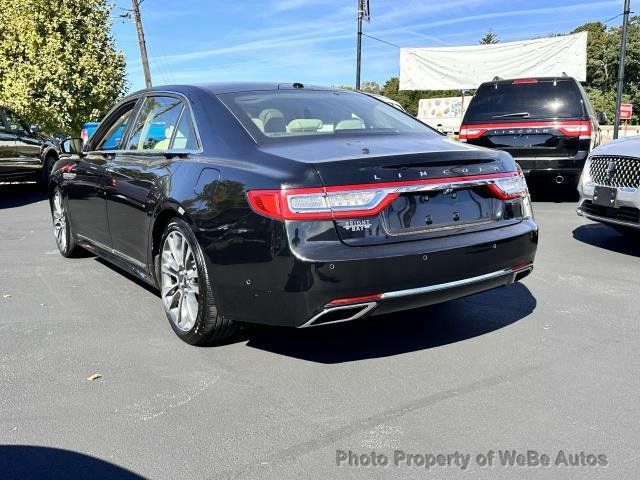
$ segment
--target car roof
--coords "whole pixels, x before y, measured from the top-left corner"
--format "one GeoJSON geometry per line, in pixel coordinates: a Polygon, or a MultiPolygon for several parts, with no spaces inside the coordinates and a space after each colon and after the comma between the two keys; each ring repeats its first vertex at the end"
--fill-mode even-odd
{"type": "Polygon", "coordinates": [[[187,84],[165,85],[157,86],[132,93],[132,96],[155,91],[165,92],[167,91],[185,94],[193,93],[195,91],[205,91],[214,95],[228,93],[258,91],[289,90],[338,90],[334,88],[307,84],[297,83],[258,82],[217,82],[193,84],[187,84]]]}
{"type": "Polygon", "coordinates": [[[510,84],[517,80],[525,80],[548,81],[575,81],[574,77],[564,76],[553,76],[551,77],[525,77],[506,79],[499,78],[495,80],[483,82],[482,85],[489,84],[510,84]]]}

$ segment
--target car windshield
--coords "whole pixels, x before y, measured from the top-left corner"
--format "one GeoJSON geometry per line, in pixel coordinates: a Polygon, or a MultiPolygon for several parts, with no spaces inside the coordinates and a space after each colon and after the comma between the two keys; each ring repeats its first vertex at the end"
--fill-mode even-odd
{"type": "Polygon", "coordinates": [[[258,91],[221,94],[218,96],[257,141],[289,140],[301,137],[313,137],[346,134],[352,135],[363,134],[392,134],[407,133],[437,135],[434,131],[414,118],[383,102],[365,95],[348,91],[279,90],[277,91],[258,91]]]}
{"type": "Polygon", "coordinates": [[[465,123],[478,122],[490,122],[506,120],[539,119],[572,118],[585,116],[585,108],[580,92],[574,82],[570,80],[549,80],[539,81],[533,80],[510,83],[490,83],[484,84],[479,88],[471,102],[465,116],[465,123]]]}

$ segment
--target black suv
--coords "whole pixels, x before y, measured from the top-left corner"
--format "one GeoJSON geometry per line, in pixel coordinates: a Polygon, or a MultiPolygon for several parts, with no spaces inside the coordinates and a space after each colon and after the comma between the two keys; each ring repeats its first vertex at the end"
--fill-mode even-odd
{"type": "Polygon", "coordinates": [[[52,168],[58,157],[58,141],[39,132],[37,125],[29,126],[23,120],[10,110],[0,106],[0,182],[31,180],[36,180],[46,185],[52,168]]]}
{"type": "Polygon", "coordinates": [[[460,140],[476,145],[508,151],[521,167],[527,177],[543,176],[559,184],[576,184],[590,150],[600,143],[599,121],[604,121],[604,115],[594,111],[583,88],[578,81],[570,77],[546,77],[506,80],[502,79],[484,83],[479,87],[466,112],[460,130],[460,140]]]}

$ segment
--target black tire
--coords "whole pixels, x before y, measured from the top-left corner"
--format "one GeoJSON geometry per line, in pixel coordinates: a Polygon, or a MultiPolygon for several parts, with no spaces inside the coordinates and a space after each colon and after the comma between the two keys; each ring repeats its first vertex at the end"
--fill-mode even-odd
{"type": "Polygon", "coordinates": [[[54,237],[60,253],[65,257],[69,258],[77,256],[80,252],[80,248],[77,244],[70,225],[66,203],[64,196],[60,188],[56,187],[50,200],[50,204],[54,231],[54,237]]]}
{"type": "Polygon", "coordinates": [[[42,189],[47,190],[48,188],[50,176],[54,165],[57,161],[57,157],[53,154],[48,154],[44,161],[40,176],[39,183],[42,189]]]}
{"type": "MultiPolygon", "coordinates": [[[[217,344],[221,343],[233,336],[238,329],[238,324],[224,317],[217,307],[214,296],[213,283],[208,271],[202,251],[189,225],[180,218],[174,218],[166,227],[162,237],[158,262],[159,268],[158,278],[164,307],[167,318],[173,330],[180,339],[192,345],[217,344]],[[170,250],[169,237],[176,238],[175,231],[184,238],[193,255],[197,269],[193,278],[197,278],[197,286],[198,290],[197,299],[198,310],[193,325],[189,326],[189,321],[185,326],[190,328],[185,329],[178,326],[180,320],[176,320],[175,315],[182,314],[180,305],[174,308],[181,312],[171,314],[171,306],[176,305],[174,300],[178,294],[177,285],[182,281],[188,282],[187,267],[187,260],[183,262],[181,281],[173,274],[163,273],[164,259],[166,248],[170,250]]],[[[184,292],[179,294],[179,300],[183,300],[184,292]]]]}

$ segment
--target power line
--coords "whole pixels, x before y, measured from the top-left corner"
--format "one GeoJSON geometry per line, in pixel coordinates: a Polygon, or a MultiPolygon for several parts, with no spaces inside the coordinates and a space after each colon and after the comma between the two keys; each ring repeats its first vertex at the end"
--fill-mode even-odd
{"type": "Polygon", "coordinates": [[[402,48],[402,47],[398,45],[384,40],[367,34],[363,32],[362,35],[366,37],[385,44],[398,48],[402,48]]]}
{"type": "Polygon", "coordinates": [[[617,18],[623,15],[623,13],[620,13],[608,19],[602,21],[602,23],[608,23],[608,22],[617,18]]]}

